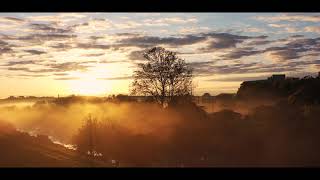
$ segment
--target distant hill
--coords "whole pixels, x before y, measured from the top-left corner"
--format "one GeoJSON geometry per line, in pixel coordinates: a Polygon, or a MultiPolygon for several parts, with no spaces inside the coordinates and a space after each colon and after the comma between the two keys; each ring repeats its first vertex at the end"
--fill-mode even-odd
{"type": "Polygon", "coordinates": [[[299,84],[293,93],[290,94],[288,98],[289,103],[294,104],[298,104],[315,105],[319,105],[320,103],[320,78],[315,78],[310,77],[302,79],[301,79],[299,84]]]}

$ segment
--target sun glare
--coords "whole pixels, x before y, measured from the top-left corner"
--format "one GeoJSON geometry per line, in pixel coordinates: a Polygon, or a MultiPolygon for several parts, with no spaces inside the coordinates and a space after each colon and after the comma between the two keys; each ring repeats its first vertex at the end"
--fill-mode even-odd
{"type": "Polygon", "coordinates": [[[110,87],[108,83],[105,81],[97,79],[97,72],[93,71],[95,72],[85,73],[74,73],[73,76],[79,78],[79,79],[70,80],[67,85],[68,87],[68,91],[73,94],[80,95],[95,95],[99,96],[101,95],[105,95],[110,91],[110,87]]]}
{"type": "Polygon", "coordinates": [[[106,83],[104,81],[98,80],[92,78],[88,79],[90,78],[86,79],[73,80],[69,82],[69,86],[70,90],[73,94],[82,95],[103,95],[107,93],[109,91],[107,87],[102,83],[106,83]]]}

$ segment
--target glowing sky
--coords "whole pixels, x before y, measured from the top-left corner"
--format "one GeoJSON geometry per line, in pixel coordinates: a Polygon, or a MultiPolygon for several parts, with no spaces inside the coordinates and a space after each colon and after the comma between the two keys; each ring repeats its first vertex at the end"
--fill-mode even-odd
{"type": "Polygon", "coordinates": [[[199,95],[207,91],[212,94],[236,92],[242,81],[265,78],[275,73],[285,73],[289,76],[296,76],[315,75],[320,69],[320,14],[302,13],[296,14],[264,13],[0,13],[0,98],[22,95],[49,96],[77,94],[96,95],[103,95],[123,93],[128,93],[132,73],[136,67],[137,63],[142,62],[141,51],[154,46],[162,46],[167,49],[175,51],[193,67],[195,76],[194,82],[196,86],[195,93],[199,95]]]}

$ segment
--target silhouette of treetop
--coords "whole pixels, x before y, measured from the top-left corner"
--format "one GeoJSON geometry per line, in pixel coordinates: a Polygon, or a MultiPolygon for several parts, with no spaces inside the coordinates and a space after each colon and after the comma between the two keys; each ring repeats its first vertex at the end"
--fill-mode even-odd
{"type": "Polygon", "coordinates": [[[190,95],[192,91],[192,68],[188,66],[186,62],[182,59],[178,57],[176,52],[169,51],[161,47],[155,47],[145,51],[142,56],[148,61],[145,63],[138,63],[138,69],[133,73],[134,81],[132,84],[131,94],[135,95],[139,95],[152,96],[156,101],[162,105],[170,102],[174,97],[179,96],[183,96],[190,95]]]}

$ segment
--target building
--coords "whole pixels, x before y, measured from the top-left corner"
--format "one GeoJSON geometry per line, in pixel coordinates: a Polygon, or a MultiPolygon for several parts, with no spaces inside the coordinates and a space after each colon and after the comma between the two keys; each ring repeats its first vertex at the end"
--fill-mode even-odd
{"type": "Polygon", "coordinates": [[[268,78],[268,80],[275,81],[280,81],[285,80],[285,76],[286,78],[285,74],[276,74],[272,75],[272,76],[268,78]]]}

